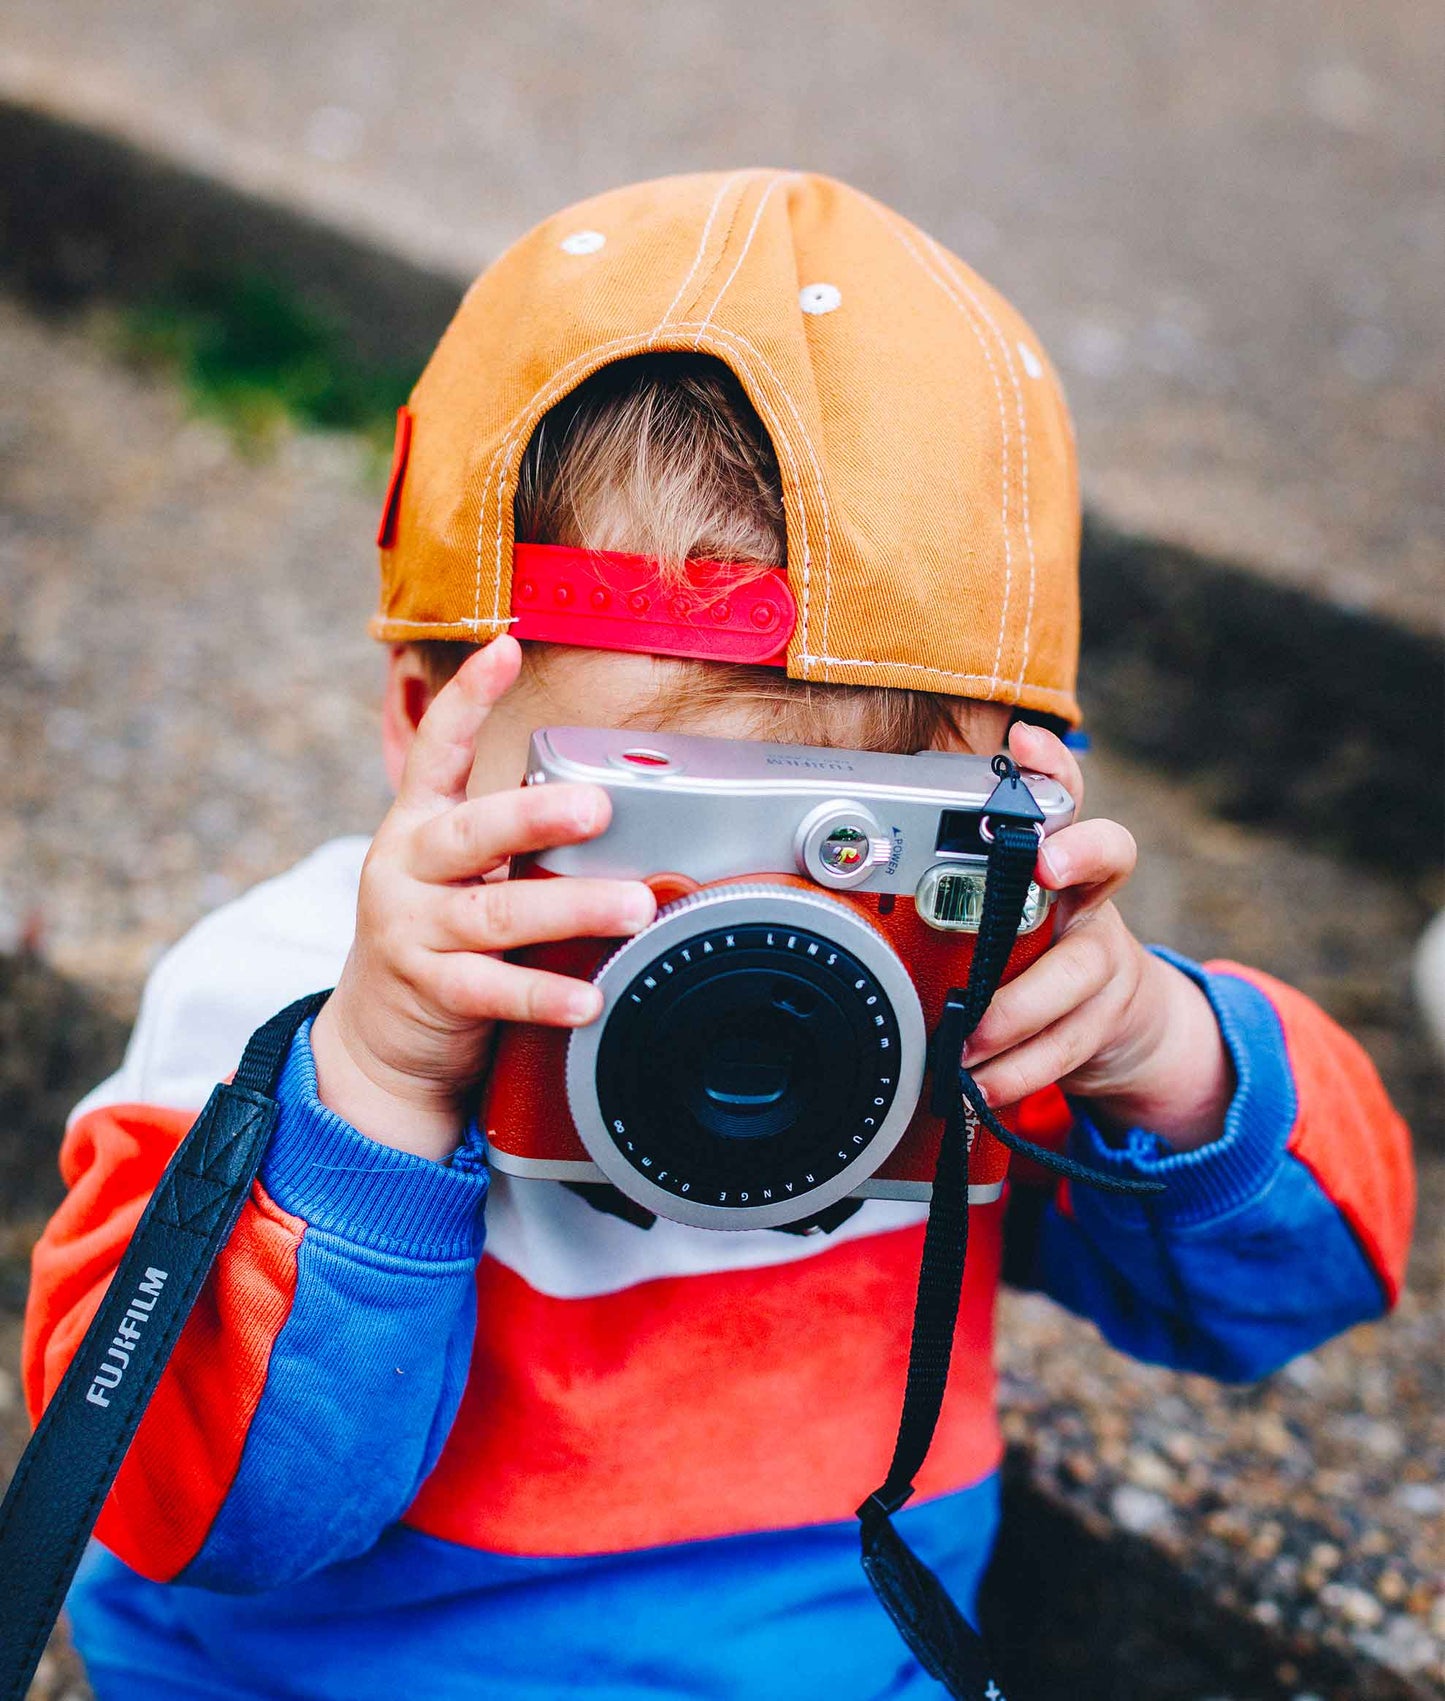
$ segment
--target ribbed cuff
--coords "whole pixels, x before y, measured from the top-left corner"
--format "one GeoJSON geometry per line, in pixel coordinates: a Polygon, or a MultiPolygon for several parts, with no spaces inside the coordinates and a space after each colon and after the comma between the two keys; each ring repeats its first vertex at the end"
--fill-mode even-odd
{"type": "Polygon", "coordinates": [[[277,1092],[281,1113],[261,1170],[262,1183],[277,1205],[314,1228],[375,1251],[428,1262],[479,1257],[483,1240],[483,1207],[489,1186],[476,1130],[469,1127],[451,1167],[372,1141],[319,1101],[308,1021],[294,1038],[277,1092]]]}
{"type": "Polygon", "coordinates": [[[1075,1120],[1071,1142],[1076,1156],[1110,1174],[1163,1181],[1166,1192],[1144,1199],[1081,1186],[1073,1190],[1074,1205],[1136,1226],[1145,1217],[1172,1226],[1196,1225],[1222,1217],[1257,1197],[1278,1174],[1297,1115],[1297,1094],[1280,1021],[1266,995],[1245,980],[1210,972],[1168,950],[1153,948],[1155,954],[1191,978],[1209,999],[1234,1066],[1237,1085],[1219,1138],[1190,1151],[1175,1151],[1161,1135],[1139,1127],[1109,1138],[1093,1122],[1082,1103],[1072,1102],[1075,1120]]]}

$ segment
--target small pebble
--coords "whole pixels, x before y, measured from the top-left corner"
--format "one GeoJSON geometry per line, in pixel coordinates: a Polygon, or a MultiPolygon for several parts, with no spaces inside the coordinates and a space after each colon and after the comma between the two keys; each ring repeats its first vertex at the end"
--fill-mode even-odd
{"type": "Polygon", "coordinates": [[[1378,1600],[1362,1589],[1339,1583],[1330,1583],[1321,1590],[1321,1600],[1330,1609],[1356,1627],[1371,1629],[1379,1624],[1384,1615],[1384,1611],[1378,1600]]]}
{"type": "Polygon", "coordinates": [[[1397,1487],[1394,1492],[1394,1500],[1410,1513],[1420,1517],[1431,1517],[1445,1512],[1445,1490],[1435,1484],[1407,1482],[1397,1487]]]}
{"type": "Polygon", "coordinates": [[[1077,1485],[1086,1485],[1091,1483],[1097,1478],[1098,1468],[1092,1457],[1083,1453],[1069,1453],[1062,1462],[1062,1468],[1065,1475],[1077,1485]]]}
{"type": "Polygon", "coordinates": [[[1169,1503],[1158,1493],[1130,1484],[1123,1484],[1114,1490],[1110,1502],[1112,1515],[1122,1528],[1134,1534],[1147,1534],[1163,1525],[1170,1516],[1169,1503]]]}
{"type": "Polygon", "coordinates": [[[1381,1573],[1375,1582],[1375,1592],[1379,1599],[1389,1604],[1396,1604],[1405,1600],[1408,1593],[1408,1586],[1398,1571],[1390,1569],[1381,1573]]]}
{"type": "Polygon", "coordinates": [[[1176,1431],[1165,1441],[1164,1450],[1169,1458],[1179,1465],[1187,1465],[1194,1461],[1198,1452],[1198,1446],[1193,1436],[1183,1431],[1176,1431]]]}
{"type": "Polygon", "coordinates": [[[1153,1452],[1147,1449],[1137,1448],[1130,1451],[1126,1464],[1126,1472],[1130,1481],[1140,1487],[1164,1494],[1174,1486],[1175,1478],[1168,1465],[1153,1452]]]}

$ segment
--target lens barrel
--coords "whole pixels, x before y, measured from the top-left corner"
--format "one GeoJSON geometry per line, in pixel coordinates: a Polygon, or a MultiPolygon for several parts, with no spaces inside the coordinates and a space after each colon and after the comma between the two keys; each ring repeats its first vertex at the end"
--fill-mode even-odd
{"type": "Polygon", "coordinates": [[[915,1109],[923,1073],[924,1023],[911,978],[885,939],[851,908],[836,900],[784,887],[741,884],[700,892],[664,908],[653,925],[621,946],[594,977],[604,994],[604,1016],[569,1040],[567,1083],[573,1118],[592,1159],[623,1192],[661,1214],[705,1227],[770,1227],[809,1216],[855,1189],[891,1153],[915,1109]]]}

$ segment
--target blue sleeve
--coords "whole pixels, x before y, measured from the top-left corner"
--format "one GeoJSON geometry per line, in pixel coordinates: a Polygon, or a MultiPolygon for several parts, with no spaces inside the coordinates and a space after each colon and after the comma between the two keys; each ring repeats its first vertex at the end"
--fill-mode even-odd
{"type": "Polygon", "coordinates": [[[1161,951],[1209,996],[1235,1067],[1237,1085],[1220,1138],[1194,1151],[1176,1152],[1147,1129],[1108,1138],[1076,1103],[1073,1154],[1107,1172],[1164,1181],[1164,1194],[1140,1198],[1073,1184],[1067,1214],[1051,1203],[1042,1215],[1036,1254],[1035,1284],[1069,1308],[1093,1320],[1111,1343],[1141,1359],[1238,1382],[1256,1379],[1387,1306],[1380,1280],[1339,1209],[1308,1168],[1286,1149],[1298,1112],[1298,1096],[1279,1016],[1264,993],[1243,978],[1212,972],[1161,951]]]}
{"type": "Polygon", "coordinates": [[[307,1024],[294,1041],[279,1088],[280,1118],[261,1172],[262,1185],[278,1207],[304,1222],[291,1310],[274,1341],[265,1385],[245,1441],[240,1466],[203,1545],[176,1581],[231,1593],[268,1589],[369,1549],[408,1506],[440,1453],[465,1387],[475,1328],[475,1282],[488,1180],[481,1137],[471,1129],[448,1166],[372,1142],[319,1102],[307,1024]]]}

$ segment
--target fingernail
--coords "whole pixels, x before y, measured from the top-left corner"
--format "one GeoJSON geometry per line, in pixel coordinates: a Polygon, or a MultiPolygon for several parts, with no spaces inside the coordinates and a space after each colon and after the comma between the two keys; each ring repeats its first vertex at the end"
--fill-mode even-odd
{"type": "Polygon", "coordinates": [[[1067,877],[1067,867],[1063,860],[1046,845],[1040,849],[1039,859],[1050,878],[1063,885],[1067,877]]]}
{"type": "Polygon", "coordinates": [[[577,989],[568,995],[566,1003],[566,1015],[570,1021],[582,1025],[594,1019],[600,1010],[601,996],[596,987],[584,986],[577,989]]]}
{"type": "Polygon", "coordinates": [[[644,888],[636,895],[629,894],[621,906],[620,919],[626,931],[637,932],[650,923],[655,913],[655,900],[650,890],[644,888]]]}
{"type": "Polygon", "coordinates": [[[576,801],[573,811],[573,819],[577,832],[588,833],[595,831],[600,822],[603,808],[602,800],[594,795],[584,795],[576,801]]]}

